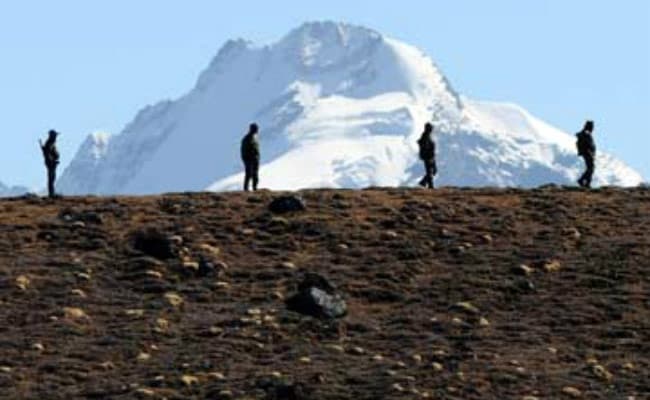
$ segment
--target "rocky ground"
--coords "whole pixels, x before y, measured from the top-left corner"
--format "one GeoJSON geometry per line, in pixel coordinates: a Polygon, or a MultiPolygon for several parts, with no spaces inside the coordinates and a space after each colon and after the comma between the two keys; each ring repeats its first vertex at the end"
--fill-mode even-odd
{"type": "Polygon", "coordinates": [[[0,203],[0,397],[10,399],[419,399],[650,399],[650,189],[604,189],[592,191],[550,187],[531,191],[484,189],[321,191],[301,191],[307,210],[277,215],[267,209],[278,193],[182,194],[137,198],[8,199],[0,203]],[[288,310],[284,301],[293,295],[306,272],[316,272],[326,278],[347,303],[347,317],[315,318],[288,310]]]}

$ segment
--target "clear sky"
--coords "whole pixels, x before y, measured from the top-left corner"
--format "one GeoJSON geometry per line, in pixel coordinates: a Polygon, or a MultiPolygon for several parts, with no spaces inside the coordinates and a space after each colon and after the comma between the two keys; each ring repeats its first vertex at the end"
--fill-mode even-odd
{"type": "Polygon", "coordinates": [[[650,0],[453,0],[399,0],[331,0],[325,1],[279,0],[270,1],[128,0],[95,1],[81,0],[19,0],[0,3],[0,138],[0,182],[44,187],[44,170],[36,141],[52,127],[62,132],[60,147],[64,167],[86,135],[94,131],[120,132],[142,106],[182,95],[191,89],[199,74],[227,39],[241,37],[262,43],[273,42],[305,21],[332,20],[361,24],[421,48],[437,62],[456,90],[472,98],[515,102],[541,118],[569,132],[576,132],[586,118],[596,119],[598,145],[620,157],[650,180],[650,0]]]}

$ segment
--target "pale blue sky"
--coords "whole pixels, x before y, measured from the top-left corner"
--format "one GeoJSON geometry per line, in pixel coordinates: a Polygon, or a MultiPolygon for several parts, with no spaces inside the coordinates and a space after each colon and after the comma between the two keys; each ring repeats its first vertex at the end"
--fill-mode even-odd
{"type": "Polygon", "coordinates": [[[599,147],[609,150],[650,179],[650,0],[523,0],[385,1],[372,0],[284,1],[114,0],[106,2],[79,0],[20,0],[0,3],[0,108],[2,115],[0,122],[0,182],[44,187],[42,161],[36,142],[50,127],[61,131],[60,146],[65,166],[87,134],[97,130],[119,133],[141,107],[168,98],[175,98],[190,90],[199,74],[227,39],[241,37],[264,43],[275,41],[291,29],[308,20],[336,20],[364,25],[422,48],[438,63],[457,91],[473,98],[516,102],[543,119],[569,132],[577,131],[586,117],[596,119],[599,147]]]}

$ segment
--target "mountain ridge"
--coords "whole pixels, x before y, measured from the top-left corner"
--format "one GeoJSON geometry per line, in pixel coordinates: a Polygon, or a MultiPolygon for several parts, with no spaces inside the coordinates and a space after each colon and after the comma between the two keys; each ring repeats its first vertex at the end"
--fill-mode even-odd
{"type": "MultiPolygon", "coordinates": [[[[62,176],[61,185],[63,193],[142,194],[170,191],[238,189],[241,169],[238,153],[238,142],[249,122],[257,121],[262,129],[263,163],[262,186],[274,189],[295,189],[319,186],[334,187],[358,187],[382,184],[394,186],[414,185],[419,165],[413,145],[424,121],[433,121],[439,142],[440,185],[531,186],[552,182],[569,185],[577,176],[580,165],[567,135],[539,121],[523,109],[470,100],[459,94],[432,60],[418,49],[364,27],[330,22],[304,23],[273,44],[258,46],[242,39],[227,41],[199,77],[194,88],[177,100],[161,102],[143,109],[121,134],[113,136],[101,158],[91,156],[97,153],[92,140],[81,148],[62,176]],[[343,150],[344,156],[318,154],[320,150],[339,151],[344,144],[356,151],[343,150]],[[457,148],[461,144],[468,147],[469,156],[457,148]],[[298,169],[309,175],[293,177],[298,169]],[[486,155],[487,151],[499,154],[496,158],[486,155]],[[523,169],[522,178],[516,173],[523,169]]],[[[630,168],[609,156],[601,156],[595,183],[634,186],[641,182],[641,177],[630,168]]]]}

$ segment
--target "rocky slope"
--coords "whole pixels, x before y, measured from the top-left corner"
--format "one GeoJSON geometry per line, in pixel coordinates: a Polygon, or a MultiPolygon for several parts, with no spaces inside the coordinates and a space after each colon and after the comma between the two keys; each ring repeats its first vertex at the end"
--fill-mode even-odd
{"type": "MultiPolygon", "coordinates": [[[[364,27],[330,22],[306,23],[271,45],[258,46],[241,39],[227,42],[199,78],[194,88],[181,98],[146,107],[117,135],[90,135],[61,177],[60,190],[66,194],[154,194],[172,191],[222,190],[239,189],[242,167],[239,158],[239,142],[251,121],[260,123],[263,152],[262,185],[275,190],[324,187],[337,188],[360,188],[370,186],[412,186],[418,181],[421,169],[417,156],[416,142],[426,120],[434,122],[439,146],[439,184],[459,186],[509,186],[532,187],[548,183],[573,184],[582,166],[575,154],[575,137],[543,122],[516,105],[474,101],[458,94],[432,59],[416,48],[364,27]]],[[[619,160],[604,153],[599,155],[595,184],[633,186],[641,182],[641,176],[619,160]]],[[[576,131],[584,121],[576,121],[576,131]]]]}
{"type": "Polygon", "coordinates": [[[267,206],[278,193],[181,194],[139,198],[67,198],[55,201],[33,198],[0,201],[0,380],[0,398],[15,399],[140,399],[417,399],[640,399],[649,397],[650,311],[650,189],[603,189],[589,192],[549,187],[535,190],[446,189],[432,192],[419,190],[305,191],[306,211],[272,215],[267,206]],[[319,273],[332,283],[347,304],[347,316],[336,319],[318,319],[287,310],[285,304],[306,272],[319,273]]]}

